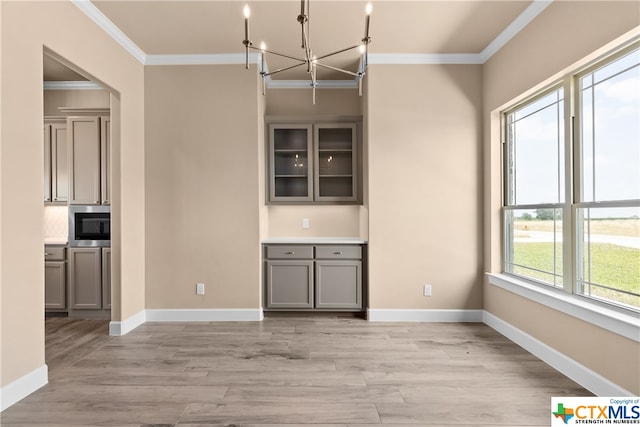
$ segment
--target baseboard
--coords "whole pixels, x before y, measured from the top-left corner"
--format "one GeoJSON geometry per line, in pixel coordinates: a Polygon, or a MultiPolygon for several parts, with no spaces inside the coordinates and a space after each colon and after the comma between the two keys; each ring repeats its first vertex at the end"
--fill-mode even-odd
{"type": "Polygon", "coordinates": [[[262,309],[146,309],[146,321],[150,322],[153,321],[157,322],[170,321],[228,321],[262,321],[264,317],[262,309]]]}
{"type": "Polygon", "coordinates": [[[111,321],[109,325],[109,334],[113,336],[121,336],[126,334],[141,325],[146,321],[146,315],[145,310],[143,310],[123,321],[111,321]]]}
{"type": "Polygon", "coordinates": [[[40,367],[10,383],[0,389],[0,412],[3,411],[48,383],[48,366],[45,364],[40,367]]]}
{"type": "Polygon", "coordinates": [[[403,309],[367,309],[367,320],[374,322],[467,322],[483,322],[483,310],[457,310],[403,309]]]}
{"type": "Polygon", "coordinates": [[[634,394],[607,379],[530,335],[490,313],[485,310],[483,318],[484,323],[509,339],[571,379],[598,396],[633,396],[634,394]]]}

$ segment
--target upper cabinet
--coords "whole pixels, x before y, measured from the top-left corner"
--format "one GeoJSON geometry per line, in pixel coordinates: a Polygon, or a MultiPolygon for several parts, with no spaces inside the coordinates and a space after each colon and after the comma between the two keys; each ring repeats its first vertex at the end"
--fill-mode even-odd
{"type": "Polygon", "coordinates": [[[268,202],[276,204],[357,204],[361,202],[359,191],[361,170],[359,160],[357,127],[356,123],[309,123],[307,124],[270,124],[269,129],[269,148],[268,163],[269,181],[268,202]]]}
{"type": "Polygon", "coordinates": [[[110,204],[109,192],[109,177],[110,161],[109,157],[110,131],[110,116],[71,116],[66,119],[70,154],[69,157],[70,167],[69,204],[106,205],[110,204]]]}
{"type": "Polygon", "coordinates": [[[69,187],[68,145],[67,138],[67,128],[65,119],[45,119],[44,128],[44,203],[68,203],[69,187]]]}

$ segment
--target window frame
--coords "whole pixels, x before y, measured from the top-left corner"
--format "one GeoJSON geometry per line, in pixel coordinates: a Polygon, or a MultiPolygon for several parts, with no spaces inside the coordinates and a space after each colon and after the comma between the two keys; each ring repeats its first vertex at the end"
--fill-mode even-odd
{"type": "Polygon", "coordinates": [[[502,202],[501,217],[503,238],[502,243],[502,274],[513,277],[515,283],[537,286],[543,291],[548,289],[570,298],[576,298],[601,309],[609,309],[623,313],[632,313],[635,317],[640,311],[640,306],[631,306],[583,294],[579,290],[579,270],[584,264],[584,244],[579,244],[578,237],[582,235],[584,222],[581,212],[586,208],[627,207],[640,207],[640,199],[601,201],[584,201],[583,195],[581,125],[582,120],[580,79],[597,70],[640,48],[640,40],[636,39],[576,70],[572,71],[533,94],[500,112],[502,187],[502,202]],[[508,136],[508,115],[527,106],[561,88],[563,89],[564,111],[564,199],[559,203],[513,205],[511,184],[510,155],[508,136]],[[543,209],[546,208],[562,209],[562,258],[563,262],[562,275],[562,287],[508,271],[507,266],[512,249],[512,229],[508,229],[507,215],[512,211],[522,209],[543,209]]]}

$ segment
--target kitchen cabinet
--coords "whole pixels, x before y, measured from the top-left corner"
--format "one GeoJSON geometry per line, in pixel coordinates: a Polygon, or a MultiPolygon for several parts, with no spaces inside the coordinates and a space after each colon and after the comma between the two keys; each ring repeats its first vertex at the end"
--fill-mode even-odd
{"type": "Polygon", "coordinates": [[[264,246],[265,268],[265,310],[300,310],[361,311],[363,307],[363,276],[362,272],[363,256],[362,245],[291,245],[269,244],[264,246]]]}
{"type": "Polygon", "coordinates": [[[67,309],[67,293],[66,246],[50,245],[45,245],[44,253],[45,261],[45,311],[63,311],[67,309]]]}
{"type": "Polygon", "coordinates": [[[82,317],[83,310],[110,310],[111,298],[110,286],[111,276],[111,253],[110,248],[99,248],[95,247],[87,248],[69,248],[69,282],[70,304],[70,317],[82,317]]]}
{"type": "Polygon", "coordinates": [[[44,129],[44,203],[65,203],[68,201],[69,189],[69,169],[67,133],[66,121],[62,118],[45,118],[44,129]]]}
{"type": "Polygon", "coordinates": [[[67,126],[69,146],[70,193],[69,198],[69,204],[97,205],[110,203],[109,196],[110,191],[109,186],[110,160],[109,156],[110,140],[110,118],[106,116],[69,116],[67,120],[67,126]]]}
{"type": "Polygon", "coordinates": [[[320,123],[298,124],[273,124],[269,125],[268,169],[269,173],[268,203],[281,203],[302,204],[307,203],[330,204],[360,204],[360,162],[356,123],[320,123]]]}

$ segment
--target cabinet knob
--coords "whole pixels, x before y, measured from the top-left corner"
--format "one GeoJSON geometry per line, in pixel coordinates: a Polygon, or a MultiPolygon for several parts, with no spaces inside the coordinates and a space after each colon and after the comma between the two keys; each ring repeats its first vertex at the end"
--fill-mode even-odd
{"type": "Polygon", "coordinates": [[[292,255],[296,253],[293,251],[289,251],[284,253],[287,255],[292,255]]]}

